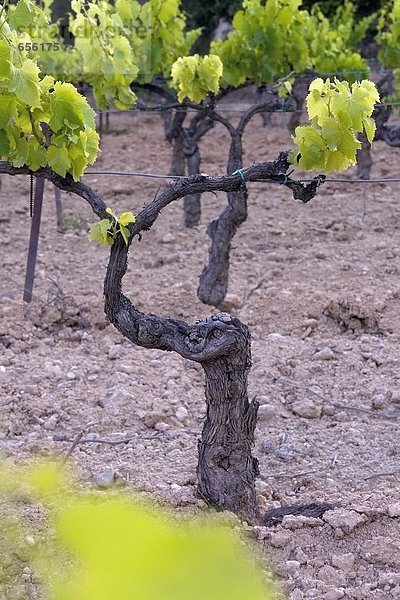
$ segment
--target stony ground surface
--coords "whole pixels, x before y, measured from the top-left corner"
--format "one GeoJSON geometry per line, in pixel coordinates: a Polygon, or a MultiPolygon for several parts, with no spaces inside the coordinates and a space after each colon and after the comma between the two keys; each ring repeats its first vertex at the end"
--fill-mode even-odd
{"type": "MultiPolygon", "coordinates": [[[[283,185],[251,184],[248,219],[233,242],[229,296],[225,307],[249,325],[252,332],[253,365],[248,393],[262,402],[254,449],[262,471],[257,486],[260,510],[309,502],[330,502],[338,506],[320,518],[286,516],[281,524],[244,528],[270,561],[282,587],[282,599],[385,600],[400,598],[400,470],[399,466],[400,372],[400,189],[398,185],[326,184],[308,206],[297,204],[283,185]]],[[[3,178],[0,194],[0,436],[2,457],[11,462],[67,452],[83,483],[99,487],[121,483],[185,510],[204,510],[204,504],[195,498],[196,446],[205,411],[202,371],[174,355],[132,347],[103,317],[102,286],[108,251],[86,240],[92,214],[80,199],[64,195],[64,233],[56,231],[53,190],[46,190],[33,304],[21,302],[30,222],[27,177],[3,178]],[[87,440],[118,441],[125,439],[125,444],[83,442],[87,440]]],[[[225,196],[204,195],[201,225],[193,230],[183,229],[181,204],[167,208],[152,229],[132,249],[124,290],[142,310],[193,321],[217,312],[196,300],[197,281],[208,254],[207,223],[225,206],[225,196]]],[[[170,152],[157,115],[133,115],[112,117],[113,132],[103,138],[103,153],[95,168],[168,173],[170,152]]],[[[93,176],[87,179],[114,210],[138,212],[164,182],[144,179],[93,176]]],[[[271,127],[263,129],[259,117],[250,125],[245,144],[245,163],[275,158],[280,150],[290,148],[290,137],[278,116],[271,127]]],[[[224,130],[217,126],[203,143],[203,172],[224,172],[228,141],[224,130]]],[[[372,177],[396,176],[397,151],[376,143],[372,177]]]]}

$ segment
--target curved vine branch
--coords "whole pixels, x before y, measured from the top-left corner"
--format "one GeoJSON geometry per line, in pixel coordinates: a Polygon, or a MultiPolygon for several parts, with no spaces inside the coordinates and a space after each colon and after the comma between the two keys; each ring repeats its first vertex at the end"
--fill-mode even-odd
{"type": "Polygon", "coordinates": [[[101,219],[110,217],[106,211],[107,206],[99,195],[91,188],[82,182],[75,182],[71,175],[67,174],[66,177],[62,177],[47,167],[38,170],[33,173],[27,166],[15,167],[4,161],[0,161],[0,174],[17,175],[27,174],[29,175],[33,174],[36,178],[41,177],[53,183],[55,186],[64,191],[74,193],[86,200],[95,214],[101,219]]]}
{"type": "MultiPolygon", "coordinates": [[[[243,181],[239,174],[212,176],[201,174],[197,174],[179,180],[166,186],[136,217],[136,222],[129,226],[133,236],[139,235],[141,231],[149,230],[155,221],[162,209],[172,202],[180,199],[189,194],[221,191],[226,192],[237,191],[242,187],[243,181]]],[[[242,170],[246,182],[263,181],[269,181],[284,184],[292,190],[293,197],[305,203],[309,201],[314,197],[318,187],[325,181],[325,175],[319,175],[313,178],[312,182],[305,185],[298,181],[285,176],[289,168],[288,157],[289,152],[281,152],[276,161],[258,163],[242,170]]],[[[86,200],[91,207],[93,212],[101,219],[109,217],[106,211],[107,206],[98,194],[90,187],[81,181],[75,182],[72,177],[68,175],[64,178],[57,174],[49,168],[42,168],[34,172],[27,167],[15,167],[4,161],[0,161],[0,174],[6,174],[11,175],[32,174],[36,177],[42,177],[51,182],[62,190],[76,194],[86,200]]]]}

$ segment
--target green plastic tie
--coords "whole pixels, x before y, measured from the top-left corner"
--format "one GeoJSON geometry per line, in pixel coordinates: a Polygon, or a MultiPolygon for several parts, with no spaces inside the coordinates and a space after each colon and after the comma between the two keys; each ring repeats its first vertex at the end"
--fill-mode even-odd
{"type": "Polygon", "coordinates": [[[238,169],[231,174],[234,175],[238,174],[240,177],[243,183],[245,183],[245,177],[242,169],[238,169]]]}
{"type": "Polygon", "coordinates": [[[281,182],[283,185],[287,185],[288,181],[288,180],[290,176],[294,171],[294,169],[293,169],[290,171],[284,176],[284,180],[281,182]]]}

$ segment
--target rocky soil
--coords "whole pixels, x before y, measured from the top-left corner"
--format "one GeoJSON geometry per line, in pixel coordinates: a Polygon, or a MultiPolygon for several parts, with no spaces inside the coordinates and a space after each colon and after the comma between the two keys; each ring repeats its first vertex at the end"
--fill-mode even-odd
{"type": "MultiPolygon", "coordinates": [[[[259,507],[263,510],[300,503],[329,502],[335,506],[320,518],[288,515],[280,522],[255,527],[239,525],[259,545],[281,584],[283,598],[290,600],[387,600],[400,598],[400,473],[399,461],[400,379],[400,185],[326,183],[310,205],[297,204],[284,186],[256,183],[250,187],[249,218],[233,241],[229,295],[223,308],[246,322],[252,330],[253,365],[248,393],[261,401],[255,448],[261,472],[257,486],[259,507]]],[[[197,441],[205,411],[202,371],[173,354],[136,348],[106,323],[102,305],[102,285],[108,253],[87,239],[87,228],[94,219],[83,200],[64,194],[63,234],[56,230],[54,192],[47,183],[33,303],[27,306],[22,300],[30,222],[28,177],[3,177],[0,195],[0,453],[9,463],[67,452],[83,484],[104,487],[123,484],[182,510],[204,511],[204,503],[194,497],[197,441]]],[[[225,196],[204,195],[201,226],[189,231],[182,227],[182,205],[169,206],[142,240],[133,246],[124,291],[143,310],[193,321],[218,312],[196,300],[197,281],[208,254],[207,224],[225,205],[225,196]]],[[[168,173],[170,153],[157,114],[112,115],[112,132],[103,136],[103,152],[95,169],[168,173]]],[[[164,181],[110,176],[87,176],[85,180],[96,188],[115,211],[139,211],[164,181]]],[[[273,158],[292,143],[280,117],[274,117],[272,128],[262,128],[259,117],[251,123],[246,139],[245,164],[273,158]]],[[[228,139],[223,129],[217,126],[203,142],[203,172],[224,173],[228,139]]],[[[376,142],[372,177],[397,176],[398,151],[376,142]]]]}

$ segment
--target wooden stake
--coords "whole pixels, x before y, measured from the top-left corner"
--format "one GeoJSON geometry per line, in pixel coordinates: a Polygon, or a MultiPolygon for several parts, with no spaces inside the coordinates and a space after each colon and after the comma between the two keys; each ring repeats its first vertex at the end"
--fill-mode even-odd
{"type": "Polygon", "coordinates": [[[26,271],[23,300],[28,303],[32,301],[32,296],[35,272],[37,255],[38,244],[40,229],[41,217],[43,201],[44,187],[44,178],[38,177],[36,181],[35,191],[33,203],[33,214],[31,224],[29,246],[26,271]]]}

